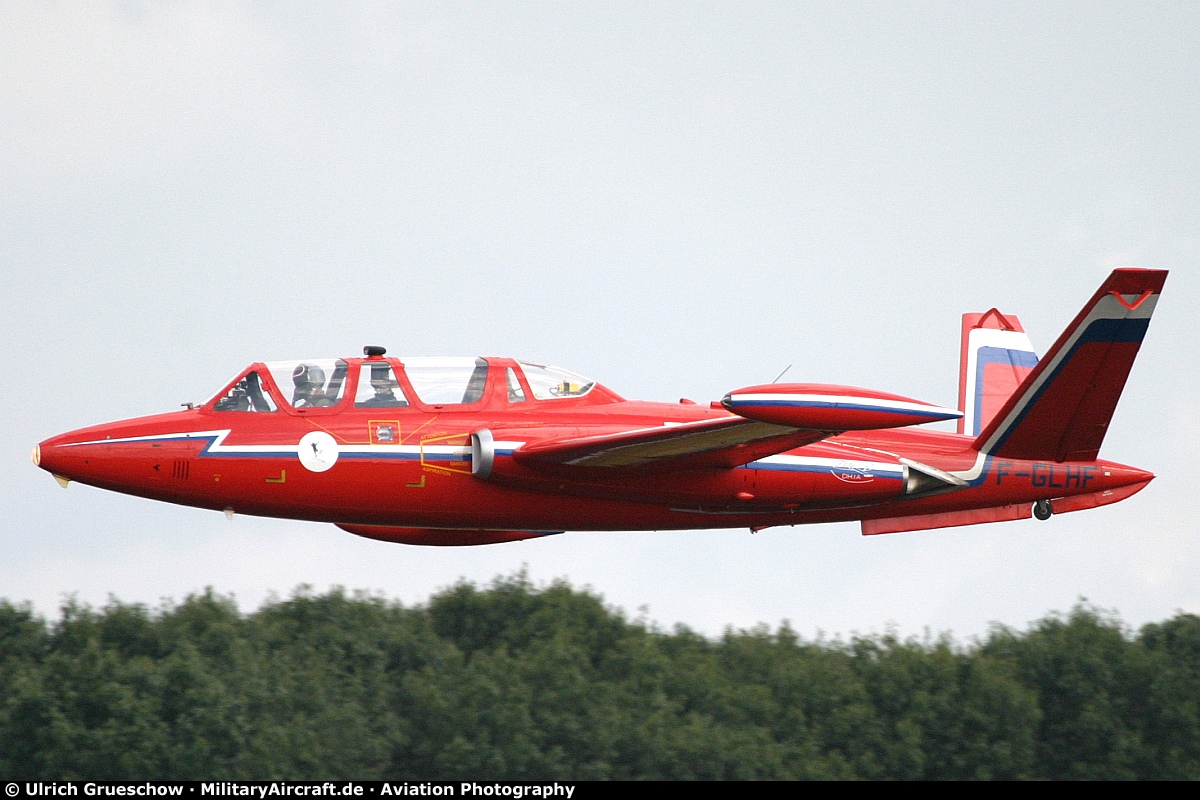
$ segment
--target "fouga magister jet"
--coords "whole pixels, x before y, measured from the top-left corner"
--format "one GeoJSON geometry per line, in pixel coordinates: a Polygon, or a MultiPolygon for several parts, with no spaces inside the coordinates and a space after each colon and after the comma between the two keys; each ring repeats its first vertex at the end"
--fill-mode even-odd
{"type": "Polygon", "coordinates": [[[527,539],[570,530],[649,530],[766,527],[857,520],[866,535],[1050,516],[1115,503],[1146,487],[1152,473],[1098,458],[1098,452],[1165,280],[1165,270],[1115,269],[1040,361],[1017,319],[996,311],[963,315],[959,409],[950,409],[880,391],[834,385],[778,383],[741,388],[708,405],[628,401],[598,383],[554,367],[506,358],[393,358],[381,347],[364,347],[364,357],[251,364],[206,403],[185,410],[91,427],[49,438],[34,449],[33,461],[60,480],[217,511],[333,523],[351,533],[388,542],[430,545],[478,545],[527,539]],[[957,418],[958,433],[913,427],[957,418]]]}

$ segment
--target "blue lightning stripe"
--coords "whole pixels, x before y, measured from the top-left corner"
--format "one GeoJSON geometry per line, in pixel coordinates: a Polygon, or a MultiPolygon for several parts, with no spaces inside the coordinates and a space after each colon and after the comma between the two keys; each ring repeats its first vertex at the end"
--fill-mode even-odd
{"type": "MultiPolygon", "coordinates": [[[[203,442],[203,446],[196,457],[213,458],[288,458],[297,456],[297,447],[277,444],[267,445],[225,445],[224,441],[232,431],[228,430],[191,432],[108,439],[71,443],[67,446],[105,445],[185,441],[190,442],[203,442]]],[[[351,444],[338,446],[338,453],[340,458],[367,459],[407,460],[431,462],[464,461],[470,459],[469,448],[462,447],[438,446],[437,450],[419,445],[357,445],[351,444]]]]}

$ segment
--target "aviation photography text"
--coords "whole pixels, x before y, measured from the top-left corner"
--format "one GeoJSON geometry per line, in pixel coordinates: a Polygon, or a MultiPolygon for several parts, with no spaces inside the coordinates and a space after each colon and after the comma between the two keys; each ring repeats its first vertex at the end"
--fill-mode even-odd
{"type": "Polygon", "coordinates": [[[5,787],[5,797],[10,798],[33,797],[173,797],[177,796],[266,798],[273,797],[401,797],[425,796],[496,798],[573,798],[577,787],[574,783],[548,782],[393,782],[371,781],[327,782],[283,781],[256,782],[220,781],[211,782],[163,781],[122,782],[42,781],[38,782],[9,782],[5,787]]]}

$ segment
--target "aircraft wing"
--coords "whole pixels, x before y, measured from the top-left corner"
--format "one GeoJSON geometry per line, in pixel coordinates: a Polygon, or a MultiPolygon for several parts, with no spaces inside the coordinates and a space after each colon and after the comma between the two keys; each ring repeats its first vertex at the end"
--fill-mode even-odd
{"type": "Polygon", "coordinates": [[[836,431],[806,429],[757,421],[738,416],[582,437],[553,439],[526,444],[513,452],[513,457],[532,466],[538,464],[569,466],[655,470],[668,470],[710,467],[736,467],[764,457],[808,444],[833,435],[836,431]]]}
{"type": "Polygon", "coordinates": [[[769,384],[734,390],[721,403],[733,416],[576,438],[561,438],[526,444],[513,451],[514,459],[529,464],[656,470],[726,467],[731,468],[812,443],[845,431],[898,427],[960,417],[962,413],[885,392],[825,384],[769,384]]]}

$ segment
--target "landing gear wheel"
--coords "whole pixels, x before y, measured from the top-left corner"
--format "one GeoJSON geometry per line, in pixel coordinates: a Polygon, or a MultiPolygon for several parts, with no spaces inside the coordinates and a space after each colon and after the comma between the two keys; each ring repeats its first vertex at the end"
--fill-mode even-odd
{"type": "Polygon", "coordinates": [[[1043,521],[1047,520],[1054,514],[1049,500],[1043,500],[1036,501],[1033,507],[1033,513],[1036,518],[1043,521]]]}

